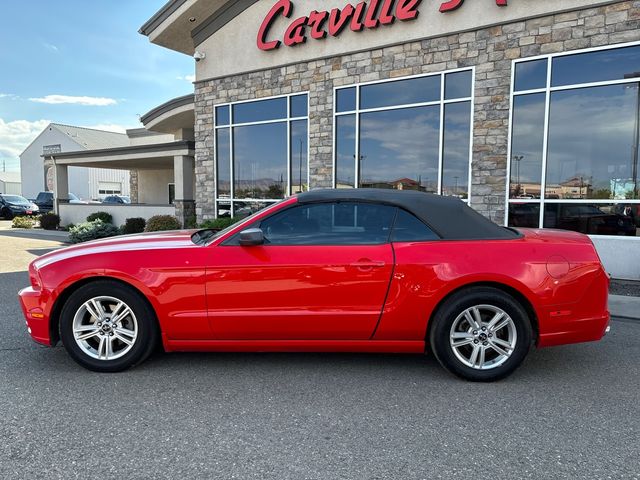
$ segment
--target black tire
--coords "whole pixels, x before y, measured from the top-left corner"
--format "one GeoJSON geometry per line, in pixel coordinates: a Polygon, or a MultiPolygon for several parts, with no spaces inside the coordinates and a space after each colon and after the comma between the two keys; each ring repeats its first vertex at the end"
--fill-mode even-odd
{"type": "Polygon", "coordinates": [[[15,217],[14,216],[10,209],[6,208],[2,210],[2,217],[7,220],[11,220],[15,217]]]}
{"type": "MultiPolygon", "coordinates": [[[[519,367],[529,352],[532,342],[532,328],[531,321],[526,311],[520,303],[510,295],[496,288],[479,286],[465,289],[455,293],[442,304],[432,319],[429,336],[429,343],[434,354],[441,365],[451,373],[467,380],[481,382],[490,382],[500,380],[510,375],[519,367]],[[517,335],[514,347],[504,363],[495,366],[486,370],[472,367],[466,364],[457,356],[451,343],[451,334],[454,323],[467,309],[480,305],[494,307],[503,311],[511,318],[517,335]]],[[[491,355],[498,356],[497,352],[488,347],[485,351],[491,355]]],[[[467,348],[466,352],[471,352],[475,345],[470,344],[461,349],[467,348]]],[[[473,335],[473,333],[464,333],[464,335],[473,335]]],[[[479,343],[474,338],[473,343],[479,343]]]]}
{"type": "MultiPolygon", "coordinates": [[[[155,313],[142,296],[134,289],[116,281],[110,280],[96,280],[77,289],[69,298],[64,305],[60,315],[60,337],[65,348],[74,361],[90,370],[100,372],[117,372],[125,370],[146,360],[159,343],[159,331],[155,313]],[[75,315],[88,300],[101,296],[112,297],[125,303],[131,310],[135,316],[137,324],[137,335],[129,350],[120,357],[112,360],[95,358],[81,348],[74,336],[73,325],[75,315]]],[[[125,347],[120,341],[119,345],[125,347]]]]}

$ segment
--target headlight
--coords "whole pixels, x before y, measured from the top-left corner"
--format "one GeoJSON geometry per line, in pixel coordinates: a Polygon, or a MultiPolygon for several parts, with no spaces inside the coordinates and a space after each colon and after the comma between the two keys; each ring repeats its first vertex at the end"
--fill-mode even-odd
{"type": "Polygon", "coordinates": [[[34,290],[41,290],[42,288],[42,284],[39,273],[38,269],[32,264],[29,265],[29,275],[31,286],[32,286],[34,290]]]}

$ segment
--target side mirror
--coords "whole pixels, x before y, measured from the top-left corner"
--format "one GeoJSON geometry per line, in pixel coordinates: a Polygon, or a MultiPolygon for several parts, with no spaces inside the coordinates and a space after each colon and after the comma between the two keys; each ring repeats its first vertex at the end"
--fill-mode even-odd
{"type": "Polygon", "coordinates": [[[239,237],[239,244],[242,246],[255,246],[264,244],[264,236],[262,230],[258,228],[252,228],[241,231],[239,237]]]}

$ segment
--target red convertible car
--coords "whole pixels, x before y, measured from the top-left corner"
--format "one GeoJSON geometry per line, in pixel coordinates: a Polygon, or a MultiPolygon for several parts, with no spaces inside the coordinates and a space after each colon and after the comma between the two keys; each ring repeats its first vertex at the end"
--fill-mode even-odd
{"type": "Polygon", "coordinates": [[[432,353],[448,371],[470,380],[489,381],[503,378],[518,368],[533,344],[539,347],[600,340],[608,329],[608,277],[588,236],[573,232],[526,229],[516,230],[497,226],[458,200],[409,190],[315,190],[283,200],[220,232],[206,230],[153,233],[104,239],[55,251],[33,261],[29,268],[31,286],[19,293],[29,333],[40,344],[55,345],[60,339],[72,358],[85,367],[97,371],[120,371],[143,361],[161,343],[165,351],[290,351],[432,353]]]}

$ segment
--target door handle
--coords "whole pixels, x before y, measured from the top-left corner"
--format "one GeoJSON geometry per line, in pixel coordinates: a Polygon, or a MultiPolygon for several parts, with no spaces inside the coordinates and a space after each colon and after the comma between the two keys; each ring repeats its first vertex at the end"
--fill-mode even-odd
{"type": "Polygon", "coordinates": [[[351,263],[350,266],[356,268],[363,270],[369,270],[375,268],[382,268],[387,264],[383,261],[376,261],[368,259],[361,259],[356,262],[351,263]]]}

